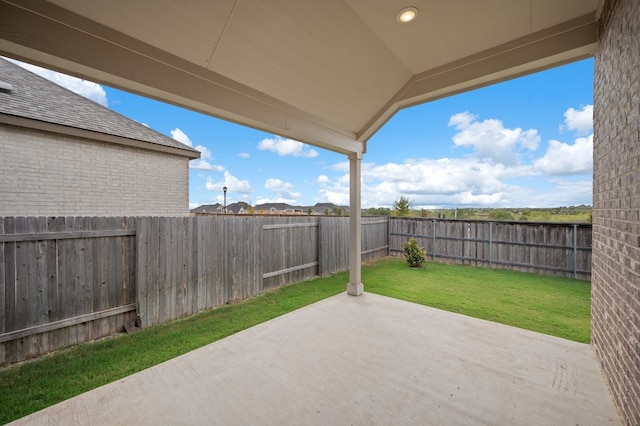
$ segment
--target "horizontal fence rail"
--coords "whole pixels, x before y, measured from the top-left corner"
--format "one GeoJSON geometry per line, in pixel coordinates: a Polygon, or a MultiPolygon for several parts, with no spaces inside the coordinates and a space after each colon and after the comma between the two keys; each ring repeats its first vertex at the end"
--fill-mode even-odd
{"type": "MultiPolygon", "coordinates": [[[[274,288],[313,277],[330,275],[349,268],[349,218],[326,216],[263,216],[222,215],[189,217],[0,217],[0,366],[40,356],[58,349],[121,332],[125,323],[146,327],[181,318],[238,300],[252,297],[274,288]]],[[[414,236],[435,260],[483,266],[508,268],[589,279],[591,259],[591,226],[585,225],[541,224],[382,217],[362,217],[361,256],[364,262],[388,255],[401,255],[404,243],[414,236]]]]}
{"type": "Polygon", "coordinates": [[[501,267],[529,272],[555,275],[589,280],[591,275],[591,224],[585,224],[472,221],[444,219],[429,219],[392,217],[390,223],[390,253],[397,255],[402,255],[404,243],[411,237],[415,237],[420,245],[424,246],[428,256],[435,260],[489,267],[501,267]]]}

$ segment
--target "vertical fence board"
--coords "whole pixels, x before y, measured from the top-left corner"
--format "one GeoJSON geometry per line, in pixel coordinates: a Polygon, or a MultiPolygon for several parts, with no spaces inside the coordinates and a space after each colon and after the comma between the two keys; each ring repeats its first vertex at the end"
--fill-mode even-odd
{"type": "Polygon", "coordinates": [[[164,322],[175,319],[175,307],[177,294],[176,291],[176,276],[175,272],[179,254],[176,243],[179,230],[178,218],[174,217],[168,220],[168,225],[167,233],[168,239],[165,245],[167,251],[165,264],[163,265],[165,270],[166,306],[165,319],[161,322],[164,322]]]}
{"type": "MultiPolygon", "coordinates": [[[[99,252],[100,262],[98,262],[98,277],[97,288],[94,288],[93,292],[97,307],[96,310],[106,309],[109,305],[109,284],[111,272],[111,266],[113,262],[112,245],[110,239],[104,238],[98,238],[99,242],[99,252]]],[[[98,331],[96,337],[108,336],[110,327],[109,318],[102,318],[97,321],[94,329],[98,331]]],[[[99,217],[94,219],[97,229],[104,229],[107,225],[108,218],[99,217]]]]}
{"type": "MultiPolygon", "coordinates": [[[[50,254],[51,266],[50,265],[51,276],[49,282],[48,299],[49,297],[49,321],[54,322],[64,319],[62,309],[66,299],[66,278],[64,265],[61,264],[64,260],[66,256],[66,247],[62,246],[62,241],[58,240],[54,240],[52,246],[53,253],[50,254]]],[[[67,344],[68,340],[68,329],[59,329],[49,332],[49,342],[50,350],[54,350],[67,344]]],[[[50,217],[48,220],[48,232],[61,232],[65,231],[66,225],[66,219],[63,215],[62,217],[50,217]]]]}
{"type": "Polygon", "coordinates": [[[147,234],[148,218],[138,218],[136,228],[136,298],[138,322],[141,327],[146,327],[149,323],[147,316],[147,302],[148,292],[147,285],[148,254],[147,254],[149,243],[147,234]]]}
{"type": "MultiPolygon", "coordinates": [[[[86,242],[80,257],[83,261],[85,270],[84,275],[78,283],[84,295],[79,301],[78,311],[77,314],[83,314],[99,311],[104,304],[103,298],[106,298],[104,288],[106,281],[105,271],[108,267],[108,260],[101,255],[106,249],[104,238],[94,238],[86,242]]],[[[104,331],[104,327],[103,320],[99,320],[92,323],[79,326],[79,340],[84,341],[89,341],[103,335],[104,331]]],[[[96,229],[104,228],[106,219],[97,218],[83,218],[82,221],[92,221],[82,228],[96,229]]]]}
{"type": "MultiPolygon", "coordinates": [[[[44,241],[35,241],[30,245],[31,250],[29,262],[29,285],[30,289],[29,312],[29,326],[33,326],[47,323],[48,299],[46,294],[48,277],[46,251],[47,243],[44,241]]],[[[27,357],[30,358],[36,357],[43,353],[47,344],[47,336],[42,333],[28,337],[27,357]]],[[[28,232],[39,233],[46,231],[46,218],[28,218],[27,223],[28,232]]]]}
{"type": "Polygon", "coordinates": [[[192,315],[197,312],[197,298],[203,279],[203,270],[202,247],[203,243],[202,234],[204,223],[204,218],[200,217],[193,218],[194,226],[193,237],[191,243],[192,250],[191,257],[194,261],[191,270],[190,277],[191,277],[187,295],[188,315],[192,315]]]}
{"type": "MultiPolygon", "coordinates": [[[[16,290],[16,251],[17,243],[13,242],[9,243],[5,243],[5,265],[7,265],[4,271],[5,277],[5,329],[7,332],[16,330],[16,308],[15,304],[16,290]]],[[[7,363],[12,363],[17,361],[17,341],[13,340],[5,343],[5,359],[7,363]]],[[[15,233],[15,218],[10,217],[4,218],[4,229],[7,234],[15,233]]]]}
{"type": "MultiPolygon", "coordinates": [[[[107,247],[107,253],[101,253],[101,256],[108,259],[107,263],[108,267],[107,294],[107,303],[105,309],[114,308],[118,306],[118,294],[123,285],[118,269],[123,269],[121,245],[118,237],[105,238],[107,247]]],[[[121,323],[118,323],[122,316],[108,316],[105,321],[108,325],[107,331],[107,335],[111,335],[120,331],[121,323]]],[[[121,228],[121,224],[114,218],[108,218],[107,223],[107,229],[117,229],[121,228]]]]}
{"type": "Polygon", "coordinates": [[[171,280],[172,286],[172,299],[173,301],[171,309],[173,319],[177,319],[182,317],[181,309],[183,297],[182,296],[182,286],[184,266],[185,263],[183,249],[183,241],[186,230],[186,224],[183,218],[175,218],[176,229],[172,246],[176,254],[174,262],[172,264],[172,276],[171,280]]]}
{"type": "Polygon", "coordinates": [[[200,305],[200,310],[205,309],[209,306],[215,306],[219,303],[224,304],[228,303],[230,299],[229,292],[229,280],[225,273],[228,269],[229,255],[229,250],[226,220],[220,217],[216,217],[205,225],[202,237],[205,241],[204,250],[202,254],[204,265],[205,276],[203,301],[200,305]],[[222,264],[218,263],[222,258],[222,264]]]}
{"type": "MultiPolygon", "coordinates": [[[[28,254],[27,250],[28,242],[16,242],[15,259],[15,300],[14,304],[15,320],[15,329],[20,329],[28,327],[28,292],[29,288],[28,283],[27,258],[28,254]]],[[[25,359],[26,355],[25,343],[24,339],[20,339],[17,343],[16,350],[16,355],[18,359],[25,359]]],[[[25,221],[25,217],[17,217],[15,220],[15,227],[16,231],[21,233],[26,232],[25,221]]]]}

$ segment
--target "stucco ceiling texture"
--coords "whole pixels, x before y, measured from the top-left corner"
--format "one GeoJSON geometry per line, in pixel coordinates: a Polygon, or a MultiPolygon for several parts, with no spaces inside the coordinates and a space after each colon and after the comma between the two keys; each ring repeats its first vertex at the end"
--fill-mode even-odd
{"type": "Polygon", "coordinates": [[[29,1],[1,0],[0,5],[0,53],[285,136],[344,153],[361,151],[367,141],[398,109],[593,55],[597,44],[597,19],[602,0],[216,0],[135,0],[33,0],[29,1]],[[419,9],[415,21],[403,25],[395,18],[405,5],[419,9]]]}

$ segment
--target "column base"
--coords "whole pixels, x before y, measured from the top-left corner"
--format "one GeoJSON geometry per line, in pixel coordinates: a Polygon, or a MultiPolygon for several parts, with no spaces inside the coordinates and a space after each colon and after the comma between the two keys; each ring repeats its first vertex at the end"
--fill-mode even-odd
{"type": "Polygon", "coordinates": [[[364,287],[363,283],[354,284],[352,283],[348,283],[347,288],[347,294],[353,296],[358,296],[362,295],[364,291],[364,287]]]}

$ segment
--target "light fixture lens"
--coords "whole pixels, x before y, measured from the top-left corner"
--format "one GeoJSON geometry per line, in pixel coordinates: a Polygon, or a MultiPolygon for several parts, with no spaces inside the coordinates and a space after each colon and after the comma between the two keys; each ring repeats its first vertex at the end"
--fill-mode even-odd
{"type": "Polygon", "coordinates": [[[397,18],[398,22],[403,23],[408,23],[412,21],[417,17],[418,13],[418,9],[414,7],[408,7],[401,9],[397,16],[397,18]]]}

